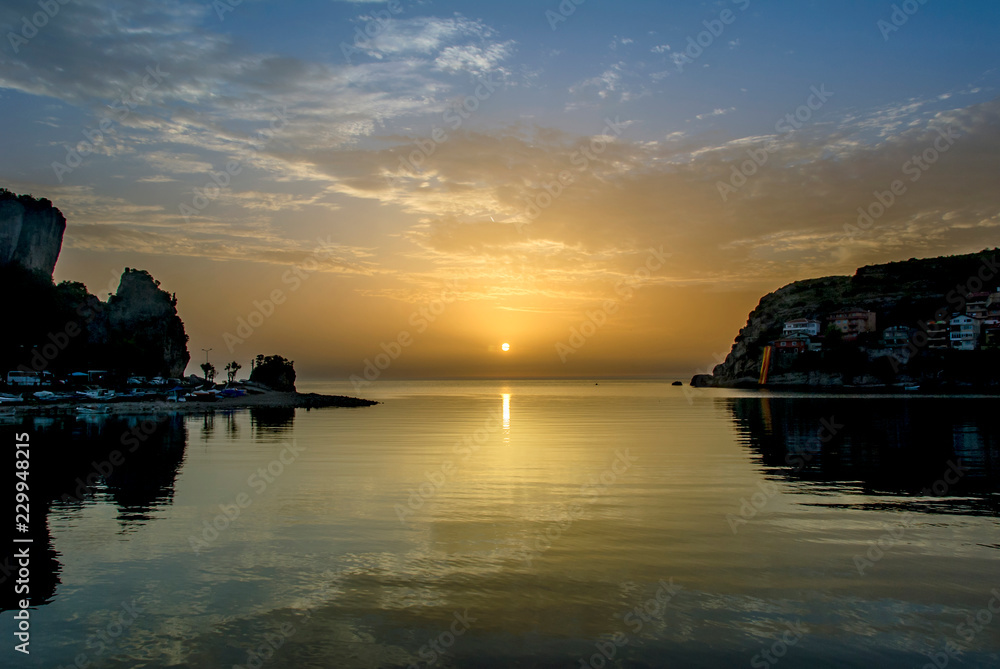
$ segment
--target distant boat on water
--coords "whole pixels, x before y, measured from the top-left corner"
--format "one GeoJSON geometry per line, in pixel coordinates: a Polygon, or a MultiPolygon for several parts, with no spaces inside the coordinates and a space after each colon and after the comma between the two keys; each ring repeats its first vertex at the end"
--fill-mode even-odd
{"type": "Polygon", "coordinates": [[[24,398],[20,395],[14,395],[10,394],[0,393],[0,404],[5,404],[20,403],[24,401],[24,398]]]}

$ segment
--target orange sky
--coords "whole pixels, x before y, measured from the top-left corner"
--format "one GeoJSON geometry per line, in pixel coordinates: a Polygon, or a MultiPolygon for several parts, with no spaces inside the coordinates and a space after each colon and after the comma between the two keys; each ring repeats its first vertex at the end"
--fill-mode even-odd
{"type": "Polygon", "coordinates": [[[616,139],[586,172],[578,172],[550,206],[531,218],[522,203],[568,164],[574,148],[589,139],[553,132],[460,135],[438,149],[432,181],[409,178],[393,184],[378,176],[399,152],[370,152],[321,167],[350,198],[342,206],[310,207],[293,204],[257,211],[245,202],[218,207],[214,222],[199,222],[177,236],[163,212],[120,212],[120,202],[103,203],[46,192],[66,212],[70,226],[55,278],[82,280],[102,295],[125,266],[146,268],[178,297],[194,361],[209,347],[215,362],[277,352],[295,360],[304,377],[340,377],[359,374],[385,343],[408,331],[413,341],[380,377],[499,376],[686,375],[709,367],[725,351],[761,295],[793,280],[851,271],[866,263],[978,250],[995,244],[998,219],[995,182],[1000,104],[988,103],[925,122],[878,146],[859,148],[845,140],[839,156],[827,136],[788,140],[776,157],[796,167],[764,171],[723,203],[715,186],[746,149],[741,141],[696,149],[687,143],[653,147],[616,139]],[[963,137],[941,159],[948,167],[929,171],[869,230],[844,231],[856,207],[872,203],[873,185],[892,183],[906,157],[933,143],[942,122],[962,128],[963,137]],[[574,327],[590,334],[570,342],[574,327]],[[497,352],[503,341],[512,343],[510,353],[497,352]],[[256,327],[238,331],[241,317],[256,327]],[[276,290],[281,304],[267,306],[276,290]]]}
{"type": "MultiPolygon", "coordinates": [[[[103,298],[126,266],[149,270],[178,299],[195,371],[207,347],[217,367],[268,353],[292,358],[302,378],[348,378],[401,338],[409,342],[378,377],[666,375],[686,378],[717,363],[762,295],[796,279],[853,272],[858,265],[993,248],[1000,219],[1000,117],[990,3],[926,5],[904,28],[887,34],[876,27],[882,11],[860,6],[810,6],[777,15],[758,3],[733,2],[734,20],[693,58],[685,47],[718,12],[700,5],[588,5],[564,24],[549,25],[533,4],[408,5],[384,22],[371,23],[372,2],[316,2],[306,26],[277,3],[242,3],[223,23],[205,3],[170,0],[109,8],[80,0],[15,52],[0,52],[0,112],[5,116],[0,183],[14,191],[51,199],[70,221],[55,279],[80,280],[103,298]],[[872,226],[852,232],[849,226],[895,183],[903,188],[872,226]],[[346,55],[336,46],[361,27],[378,34],[346,55]],[[94,142],[76,164],[69,152],[94,142]]],[[[0,9],[0,21],[18,23],[20,16],[0,9]]]]}

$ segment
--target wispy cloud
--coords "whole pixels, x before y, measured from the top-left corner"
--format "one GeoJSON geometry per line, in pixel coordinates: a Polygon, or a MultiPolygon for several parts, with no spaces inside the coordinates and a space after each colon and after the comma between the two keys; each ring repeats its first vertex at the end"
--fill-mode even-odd
{"type": "Polygon", "coordinates": [[[728,108],[717,108],[710,112],[705,113],[696,115],[696,120],[703,120],[714,117],[722,116],[737,110],[735,107],[730,107],[728,108]]]}

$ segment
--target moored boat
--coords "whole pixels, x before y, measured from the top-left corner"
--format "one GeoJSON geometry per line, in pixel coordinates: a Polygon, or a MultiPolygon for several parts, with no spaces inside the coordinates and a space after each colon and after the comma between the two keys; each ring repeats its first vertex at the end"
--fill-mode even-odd
{"type": "Polygon", "coordinates": [[[106,389],[95,388],[77,392],[77,395],[82,398],[94,401],[106,401],[114,398],[116,394],[115,391],[106,389]]]}
{"type": "Polygon", "coordinates": [[[65,401],[74,399],[74,395],[61,394],[50,391],[39,391],[33,393],[33,396],[37,401],[47,403],[65,401]]]}
{"type": "Polygon", "coordinates": [[[201,401],[213,402],[217,400],[217,394],[215,391],[205,390],[198,390],[190,393],[189,396],[192,400],[201,401]]]}

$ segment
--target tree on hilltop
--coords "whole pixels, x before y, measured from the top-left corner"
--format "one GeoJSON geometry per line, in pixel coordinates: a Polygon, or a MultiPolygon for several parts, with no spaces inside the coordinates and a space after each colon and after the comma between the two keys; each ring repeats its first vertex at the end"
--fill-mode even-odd
{"type": "Polygon", "coordinates": [[[286,359],[279,355],[268,356],[258,355],[250,377],[250,381],[262,384],[275,390],[288,391],[294,391],[296,374],[294,368],[294,362],[286,359]]]}

